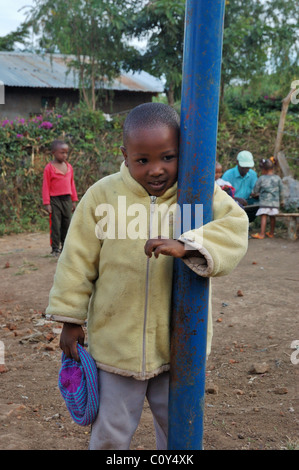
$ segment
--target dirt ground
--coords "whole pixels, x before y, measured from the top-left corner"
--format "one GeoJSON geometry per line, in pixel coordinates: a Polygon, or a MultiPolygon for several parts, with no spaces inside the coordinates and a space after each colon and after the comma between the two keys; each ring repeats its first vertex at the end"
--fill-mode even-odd
{"type": "MultiPolygon", "coordinates": [[[[238,267],[230,276],[213,280],[213,319],[214,333],[212,353],[208,360],[206,375],[204,450],[272,450],[299,449],[299,354],[292,343],[299,340],[298,300],[299,282],[299,240],[291,243],[283,232],[275,239],[255,240],[250,238],[248,252],[238,267]]],[[[0,444],[0,450],[83,450],[88,448],[90,429],[80,427],[71,420],[57,386],[61,354],[58,344],[61,324],[46,321],[43,315],[46,308],[57,260],[50,256],[48,235],[40,233],[5,236],[0,239],[0,444]]],[[[146,403],[141,422],[132,443],[132,449],[155,450],[155,441],[151,416],[146,403]]]]}

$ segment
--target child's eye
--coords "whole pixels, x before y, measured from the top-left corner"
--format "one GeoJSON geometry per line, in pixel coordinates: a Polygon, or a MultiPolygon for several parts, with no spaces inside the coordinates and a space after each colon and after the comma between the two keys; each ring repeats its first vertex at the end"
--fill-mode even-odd
{"type": "Polygon", "coordinates": [[[168,156],[164,156],[164,160],[167,161],[169,161],[177,157],[174,156],[176,155],[166,155],[168,156]]]}
{"type": "Polygon", "coordinates": [[[147,159],[146,158],[142,158],[138,160],[138,163],[144,164],[147,163],[147,159]]]}

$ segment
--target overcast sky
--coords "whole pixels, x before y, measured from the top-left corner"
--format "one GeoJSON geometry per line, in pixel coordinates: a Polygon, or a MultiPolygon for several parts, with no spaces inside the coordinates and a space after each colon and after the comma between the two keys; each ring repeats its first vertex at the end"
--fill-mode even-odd
{"type": "Polygon", "coordinates": [[[31,6],[34,4],[33,0],[0,0],[0,36],[4,36],[17,29],[17,28],[25,19],[25,13],[26,9],[19,11],[22,7],[27,6],[31,6]]]}

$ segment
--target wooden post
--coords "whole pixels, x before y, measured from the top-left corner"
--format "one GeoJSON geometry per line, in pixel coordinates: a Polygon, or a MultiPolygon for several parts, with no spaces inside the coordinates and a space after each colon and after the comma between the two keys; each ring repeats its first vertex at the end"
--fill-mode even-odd
{"type": "MultiPolygon", "coordinates": [[[[282,141],[285,122],[286,116],[291,99],[292,95],[296,90],[297,89],[291,89],[291,90],[287,96],[282,100],[282,107],[278,128],[277,133],[274,150],[274,156],[278,161],[282,171],[284,173],[284,169],[286,169],[286,165],[288,168],[288,165],[285,158],[284,159],[284,154],[282,155],[280,154],[280,150],[282,141]]],[[[285,176],[290,176],[290,172],[289,174],[284,174],[282,175],[285,176]]]]}

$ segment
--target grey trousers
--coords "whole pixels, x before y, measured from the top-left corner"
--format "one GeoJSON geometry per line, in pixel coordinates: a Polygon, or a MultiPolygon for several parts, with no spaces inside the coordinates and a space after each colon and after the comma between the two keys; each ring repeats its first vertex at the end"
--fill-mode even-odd
{"type": "Polygon", "coordinates": [[[169,373],[165,372],[153,378],[143,381],[137,380],[133,378],[118,375],[99,370],[99,412],[95,421],[92,426],[89,450],[129,450],[131,440],[138,426],[142,412],[145,398],[146,397],[153,415],[154,424],[156,435],[156,444],[158,450],[167,450],[168,410],[169,373]]]}

